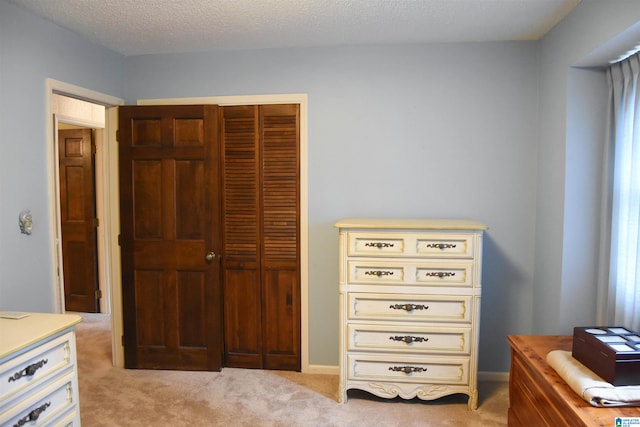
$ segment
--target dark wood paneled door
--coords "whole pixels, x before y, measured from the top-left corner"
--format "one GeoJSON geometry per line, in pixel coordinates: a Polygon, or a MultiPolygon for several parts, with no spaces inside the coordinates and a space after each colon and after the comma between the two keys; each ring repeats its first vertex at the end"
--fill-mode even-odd
{"type": "Polygon", "coordinates": [[[219,256],[221,251],[219,192],[219,152],[217,118],[217,106],[129,106],[120,108],[118,133],[120,161],[121,233],[123,312],[124,322],[125,367],[132,368],[197,370],[220,370],[222,359],[222,312],[219,256]]]}
{"type": "Polygon", "coordinates": [[[60,203],[64,289],[65,307],[66,311],[89,312],[98,312],[97,240],[96,233],[97,224],[95,202],[95,175],[94,170],[95,146],[93,145],[91,129],[58,130],[60,194],[60,203]]]}
{"type": "Polygon", "coordinates": [[[301,368],[300,336],[299,167],[299,106],[295,104],[277,105],[220,107],[223,168],[223,222],[225,257],[223,261],[225,345],[224,365],[233,367],[296,370],[301,368]]]}

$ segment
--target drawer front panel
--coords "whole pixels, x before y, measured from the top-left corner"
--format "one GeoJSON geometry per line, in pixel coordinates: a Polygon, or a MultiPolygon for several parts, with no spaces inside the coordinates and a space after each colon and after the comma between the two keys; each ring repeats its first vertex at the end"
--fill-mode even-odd
{"type": "Polygon", "coordinates": [[[1,402],[24,389],[43,380],[52,374],[75,363],[75,350],[71,345],[74,339],[73,332],[69,332],[25,353],[7,361],[0,366],[0,400],[1,402]]]}
{"type": "Polygon", "coordinates": [[[428,263],[405,263],[390,261],[377,261],[369,259],[357,260],[348,260],[349,283],[358,284],[402,284],[413,285],[471,287],[473,283],[473,262],[450,262],[444,261],[428,263]]]}
{"type": "Polygon", "coordinates": [[[404,255],[407,249],[404,236],[392,234],[349,233],[348,256],[400,256],[404,255]]]}
{"type": "Polygon", "coordinates": [[[415,277],[416,283],[432,286],[463,287],[471,287],[474,282],[473,262],[446,263],[437,263],[421,264],[416,266],[415,277]]]}
{"type": "Polygon", "coordinates": [[[76,406],[74,409],[67,413],[63,414],[60,418],[52,422],[52,427],[69,427],[80,426],[81,424],[79,413],[76,406]]]}
{"type": "Polygon", "coordinates": [[[355,380],[371,380],[419,383],[436,383],[460,385],[469,383],[469,358],[463,357],[450,357],[446,358],[436,357],[416,357],[404,356],[356,354],[348,353],[348,378],[355,380]]]}
{"type": "Polygon", "coordinates": [[[77,396],[77,383],[72,371],[54,382],[41,391],[32,395],[14,406],[6,409],[0,419],[0,425],[15,425],[47,425],[64,412],[69,410],[77,406],[77,402],[73,401],[73,396],[77,396]],[[37,418],[37,422],[33,421],[37,418]]]}
{"type": "Polygon", "coordinates": [[[444,258],[473,258],[474,252],[474,235],[466,234],[432,234],[418,237],[416,241],[416,253],[421,256],[444,258]]]}
{"type": "Polygon", "coordinates": [[[400,263],[386,262],[364,261],[348,261],[349,275],[349,283],[357,283],[400,284],[404,283],[407,275],[407,266],[400,263]]]}
{"type": "Polygon", "coordinates": [[[471,323],[472,315],[472,296],[439,296],[417,295],[374,294],[360,293],[348,293],[349,305],[349,318],[353,320],[383,320],[445,322],[471,323]]]}
{"type": "Polygon", "coordinates": [[[414,327],[387,325],[364,325],[352,323],[348,325],[348,350],[353,351],[370,351],[414,353],[433,353],[463,355],[470,354],[471,328],[444,328],[440,329],[434,328],[414,327]]]}
{"type": "Polygon", "coordinates": [[[431,233],[382,233],[348,232],[348,243],[347,256],[386,257],[402,257],[409,258],[413,257],[426,258],[463,258],[470,259],[474,257],[474,249],[475,234],[431,233]]]}

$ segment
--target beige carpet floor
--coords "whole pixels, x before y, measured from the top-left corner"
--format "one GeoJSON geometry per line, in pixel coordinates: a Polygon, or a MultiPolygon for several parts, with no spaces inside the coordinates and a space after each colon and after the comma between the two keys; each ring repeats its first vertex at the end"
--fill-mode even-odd
{"type": "Polygon", "coordinates": [[[385,400],[357,390],[350,391],[348,403],[342,405],[337,402],[338,376],[275,371],[223,368],[221,372],[201,372],[128,370],[111,367],[111,339],[108,317],[103,315],[83,315],[84,320],[77,328],[78,369],[80,396],[81,419],[83,427],[106,426],[342,426],[479,426],[507,426],[508,384],[504,382],[481,382],[479,386],[479,408],[475,411],[467,410],[467,396],[455,395],[431,401],[393,399],[385,400]]]}

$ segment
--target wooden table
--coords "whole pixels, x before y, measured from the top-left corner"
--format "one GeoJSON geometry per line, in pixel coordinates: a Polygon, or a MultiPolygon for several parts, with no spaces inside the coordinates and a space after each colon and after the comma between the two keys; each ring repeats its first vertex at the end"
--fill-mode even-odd
{"type": "Polygon", "coordinates": [[[640,417],[640,407],[608,408],[593,407],[574,392],[546,361],[546,355],[553,350],[572,350],[572,336],[509,336],[508,340],[511,346],[511,366],[509,390],[510,407],[508,413],[508,426],[569,426],[573,427],[586,426],[601,426],[614,427],[616,417],[640,417]]]}

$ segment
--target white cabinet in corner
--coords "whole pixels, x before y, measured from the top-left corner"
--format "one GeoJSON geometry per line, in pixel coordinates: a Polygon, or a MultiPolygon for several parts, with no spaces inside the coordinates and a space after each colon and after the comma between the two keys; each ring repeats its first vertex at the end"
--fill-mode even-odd
{"type": "Polygon", "coordinates": [[[339,282],[340,308],[340,402],[346,402],[348,389],[360,389],[380,397],[431,400],[450,394],[467,394],[469,409],[477,409],[477,369],[481,287],[482,241],[485,225],[472,220],[378,219],[351,218],[338,221],[335,225],[339,230],[340,245],[339,282]]]}
{"type": "Polygon", "coordinates": [[[75,331],[75,325],[82,320],[78,315],[30,313],[26,316],[16,319],[0,317],[0,426],[80,426],[80,418],[75,331]]]}

